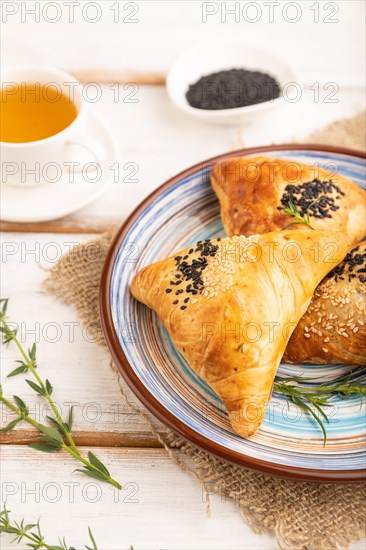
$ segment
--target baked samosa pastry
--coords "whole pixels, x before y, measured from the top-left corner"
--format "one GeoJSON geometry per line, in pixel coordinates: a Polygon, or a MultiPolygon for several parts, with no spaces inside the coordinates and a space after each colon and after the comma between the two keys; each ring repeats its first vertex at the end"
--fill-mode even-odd
{"type": "Polygon", "coordinates": [[[260,234],[285,228],[289,223],[297,221],[283,209],[293,205],[303,217],[308,215],[311,226],[315,229],[327,231],[342,231],[348,234],[351,243],[357,243],[366,236],[366,193],[350,180],[346,178],[315,166],[310,166],[297,161],[272,158],[263,156],[251,157],[244,156],[228,159],[214,165],[211,174],[211,182],[220,202],[222,221],[228,236],[260,234]]]}
{"type": "Polygon", "coordinates": [[[177,348],[184,356],[193,370],[207,382],[222,399],[228,411],[232,428],[243,437],[254,435],[261,424],[271,392],[276,371],[293,330],[306,310],[316,287],[330,269],[341,261],[347,252],[349,244],[345,234],[314,231],[306,229],[277,232],[247,238],[243,236],[203,241],[172,256],[142,269],[133,279],[131,289],[133,296],[155,311],[167,329],[177,348]],[[338,245],[330,263],[328,247],[335,241],[338,245]]]}
{"type": "Polygon", "coordinates": [[[366,240],[352,248],[343,261],[329,273],[317,288],[308,309],[293,332],[285,352],[283,360],[296,363],[309,362],[321,364],[327,363],[332,364],[341,363],[351,365],[366,365],[366,240]]]}

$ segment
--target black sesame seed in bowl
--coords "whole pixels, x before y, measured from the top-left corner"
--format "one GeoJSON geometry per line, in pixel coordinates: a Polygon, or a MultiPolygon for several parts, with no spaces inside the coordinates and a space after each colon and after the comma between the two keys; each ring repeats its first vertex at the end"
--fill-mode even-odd
{"type": "Polygon", "coordinates": [[[167,75],[167,91],[173,103],[184,112],[202,120],[219,124],[239,124],[247,122],[257,122],[260,115],[267,116],[280,109],[285,111],[298,96],[300,84],[297,75],[284,59],[279,58],[271,52],[240,40],[226,39],[205,42],[192,47],[181,55],[174,63],[167,75]]]}
{"type": "Polygon", "coordinates": [[[188,103],[193,107],[199,109],[214,110],[229,109],[248,106],[268,101],[272,101],[280,96],[281,90],[279,83],[275,78],[268,74],[263,72],[247,70],[242,68],[237,68],[216,72],[202,77],[196,82],[190,85],[186,95],[188,103]]]}

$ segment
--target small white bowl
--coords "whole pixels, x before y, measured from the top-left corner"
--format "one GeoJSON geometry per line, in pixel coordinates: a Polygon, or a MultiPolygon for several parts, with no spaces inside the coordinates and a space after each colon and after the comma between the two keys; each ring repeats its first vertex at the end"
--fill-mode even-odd
{"type": "Polygon", "coordinates": [[[240,40],[218,40],[216,41],[207,41],[189,49],[180,55],[169,70],[167,77],[167,91],[173,103],[181,110],[197,118],[210,122],[221,124],[239,124],[245,122],[252,122],[259,116],[263,116],[276,109],[285,103],[295,99],[299,89],[299,83],[296,75],[292,68],[283,60],[268,52],[240,40]],[[212,110],[199,109],[190,106],[186,98],[186,94],[190,85],[195,83],[202,77],[212,73],[233,68],[265,72],[277,80],[281,89],[281,94],[278,98],[253,105],[230,109],[212,110]]]}

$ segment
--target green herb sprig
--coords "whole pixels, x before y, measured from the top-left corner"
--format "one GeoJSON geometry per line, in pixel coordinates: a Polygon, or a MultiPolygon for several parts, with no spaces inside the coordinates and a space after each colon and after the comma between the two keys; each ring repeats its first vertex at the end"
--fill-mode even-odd
{"type": "MultiPolygon", "coordinates": [[[[4,505],[4,510],[0,512],[0,533],[12,534],[16,536],[11,542],[20,543],[23,539],[30,541],[26,545],[35,550],[43,549],[50,550],[76,550],[75,548],[67,545],[65,538],[59,540],[59,545],[51,545],[47,544],[44,537],[41,532],[40,521],[34,524],[25,524],[24,519],[20,523],[14,520],[11,524],[9,513],[11,512],[4,505]]],[[[85,545],[85,550],[98,550],[98,548],[90,528],[87,528],[92,546],[85,545]]]]}
{"type": "Polygon", "coordinates": [[[21,421],[27,421],[44,435],[41,443],[33,443],[28,446],[39,451],[48,452],[55,452],[63,449],[83,464],[83,468],[75,470],[96,479],[109,483],[118,489],[122,489],[121,485],[111,477],[107,468],[92,452],[88,451],[88,460],[83,457],[77,447],[71,434],[73,422],[73,406],[70,409],[67,421],[63,420],[52,397],[53,387],[47,378],[44,382],[37,371],[36,352],[36,343],[26,352],[18,339],[16,330],[11,328],[5,320],[8,303],[8,299],[2,299],[0,313],[0,331],[3,337],[3,345],[12,342],[17,346],[21,356],[21,360],[16,362],[20,365],[7,376],[11,377],[26,373],[32,374],[35,381],[26,379],[27,384],[39,395],[46,399],[52,410],[53,416],[47,416],[49,425],[42,425],[29,415],[29,408],[19,396],[13,396],[14,404],[4,396],[0,385],[0,402],[2,402],[18,416],[0,431],[2,433],[10,431],[21,421]]]}
{"type": "Polygon", "coordinates": [[[329,419],[323,408],[331,406],[330,399],[336,396],[348,398],[358,394],[366,398],[366,377],[357,380],[351,381],[352,372],[346,376],[342,376],[334,380],[332,384],[324,383],[314,387],[308,388],[298,384],[309,382],[309,378],[299,376],[282,378],[278,377],[275,378],[274,391],[285,396],[288,402],[292,402],[306,412],[311,415],[320,427],[322,431],[325,445],[327,437],[324,422],[329,423],[329,419]]]}
{"type": "Polygon", "coordinates": [[[311,226],[310,217],[310,208],[313,202],[309,207],[303,216],[294,203],[292,199],[290,198],[287,205],[281,209],[285,212],[285,213],[296,220],[286,225],[283,229],[284,231],[291,226],[299,224],[304,224],[308,226],[312,229],[314,228],[311,226]]]}

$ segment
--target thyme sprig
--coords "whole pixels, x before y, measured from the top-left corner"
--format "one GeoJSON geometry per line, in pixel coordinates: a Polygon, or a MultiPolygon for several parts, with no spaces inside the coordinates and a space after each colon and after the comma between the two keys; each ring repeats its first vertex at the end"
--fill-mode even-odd
{"type": "MultiPolygon", "coordinates": [[[[41,532],[40,521],[33,524],[25,524],[24,518],[20,523],[16,521],[10,522],[10,512],[4,505],[4,510],[0,512],[0,533],[13,534],[15,537],[12,542],[20,543],[23,539],[30,541],[26,545],[35,550],[43,549],[50,550],[76,550],[75,548],[67,545],[65,538],[59,540],[59,545],[51,545],[47,544],[44,537],[41,532]]],[[[92,546],[85,545],[85,550],[98,550],[98,548],[90,528],[88,528],[89,536],[92,546]]]]}
{"type": "Polygon", "coordinates": [[[14,403],[5,397],[0,386],[0,401],[4,404],[18,416],[0,431],[4,433],[11,430],[21,421],[25,421],[33,426],[43,434],[42,443],[31,443],[29,446],[39,451],[48,452],[55,452],[63,449],[83,464],[83,468],[75,470],[96,479],[109,483],[120,490],[122,486],[111,477],[107,467],[89,450],[87,460],[83,457],[77,447],[71,434],[73,422],[73,406],[70,409],[67,421],[63,420],[52,397],[53,387],[47,378],[44,382],[37,371],[36,350],[36,343],[26,352],[17,336],[17,331],[9,326],[6,320],[6,315],[8,303],[8,299],[2,299],[0,313],[0,331],[3,337],[3,344],[14,343],[18,349],[22,359],[18,361],[19,365],[16,369],[9,373],[8,378],[29,372],[35,380],[26,379],[27,384],[39,395],[46,399],[52,410],[53,416],[47,416],[49,425],[41,424],[29,415],[29,409],[22,399],[17,396],[13,396],[14,403]]]}
{"type": "Polygon", "coordinates": [[[296,220],[286,225],[283,229],[284,231],[291,226],[299,224],[304,224],[308,226],[312,229],[314,228],[311,226],[310,217],[310,208],[314,203],[311,204],[303,216],[291,198],[289,198],[287,205],[282,208],[285,213],[296,220]]]}
{"type": "Polygon", "coordinates": [[[325,407],[331,406],[330,400],[336,396],[348,398],[358,394],[366,398],[366,377],[351,381],[352,372],[346,376],[342,376],[334,380],[332,384],[323,383],[313,387],[300,386],[299,384],[309,382],[311,379],[302,376],[286,377],[275,377],[274,391],[285,396],[288,402],[292,402],[314,418],[321,429],[325,445],[327,437],[324,421],[329,424],[329,418],[324,410],[325,407]]]}

